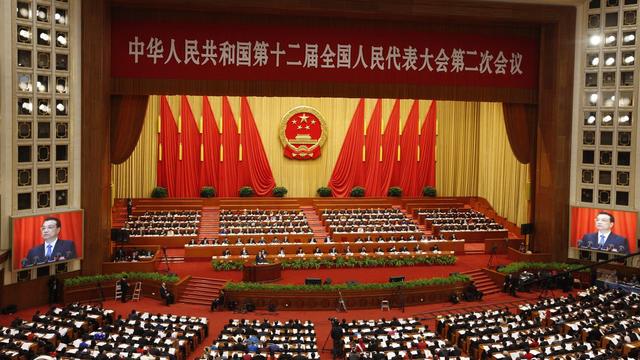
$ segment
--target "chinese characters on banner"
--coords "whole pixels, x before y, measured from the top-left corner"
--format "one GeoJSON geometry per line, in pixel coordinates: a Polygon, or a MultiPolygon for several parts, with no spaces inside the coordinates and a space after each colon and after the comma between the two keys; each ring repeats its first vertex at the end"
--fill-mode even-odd
{"type": "Polygon", "coordinates": [[[536,40],[528,38],[492,37],[461,33],[441,34],[421,33],[402,31],[384,32],[374,29],[370,31],[287,27],[253,27],[246,25],[204,24],[114,23],[112,27],[112,73],[114,77],[147,78],[170,78],[224,80],[287,80],[373,83],[384,82],[441,85],[488,86],[521,88],[536,88],[538,53],[536,40]]]}

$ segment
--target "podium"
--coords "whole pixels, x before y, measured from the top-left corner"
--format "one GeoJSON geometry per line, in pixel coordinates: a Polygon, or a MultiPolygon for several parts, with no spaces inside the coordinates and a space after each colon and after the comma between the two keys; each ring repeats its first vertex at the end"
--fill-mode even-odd
{"type": "Polygon", "coordinates": [[[282,267],[279,262],[264,264],[245,263],[243,267],[243,276],[242,280],[245,282],[270,282],[277,281],[281,279],[281,275],[282,267]]]}

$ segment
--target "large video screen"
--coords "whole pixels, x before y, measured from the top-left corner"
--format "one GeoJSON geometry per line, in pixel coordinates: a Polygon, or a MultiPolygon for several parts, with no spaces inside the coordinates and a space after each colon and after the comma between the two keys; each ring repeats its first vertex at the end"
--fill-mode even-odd
{"type": "Polygon", "coordinates": [[[32,216],[12,218],[12,250],[13,269],[16,270],[58,262],[81,258],[83,247],[83,211],[74,211],[54,213],[32,216]]]}
{"type": "Polygon", "coordinates": [[[637,251],[636,231],[637,223],[637,213],[633,212],[613,210],[603,210],[591,208],[584,208],[574,207],[572,210],[572,222],[570,238],[571,243],[570,246],[583,250],[590,250],[622,254],[626,255],[637,251]]]}

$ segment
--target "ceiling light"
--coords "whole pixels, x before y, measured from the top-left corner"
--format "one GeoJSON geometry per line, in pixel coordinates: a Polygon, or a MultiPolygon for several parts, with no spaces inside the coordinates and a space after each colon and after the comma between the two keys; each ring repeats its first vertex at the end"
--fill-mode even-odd
{"type": "Polygon", "coordinates": [[[589,38],[589,42],[592,46],[596,46],[600,44],[602,40],[602,37],[599,35],[593,35],[589,38]]]}

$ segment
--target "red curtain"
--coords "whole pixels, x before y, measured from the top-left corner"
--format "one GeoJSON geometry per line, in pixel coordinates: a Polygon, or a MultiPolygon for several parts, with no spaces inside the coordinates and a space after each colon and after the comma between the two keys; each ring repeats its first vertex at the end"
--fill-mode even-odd
{"type": "Polygon", "coordinates": [[[399,165],[395,172],[399,179],[395,183],[402,188],[404,196],[415,196],[419,195],[418,172],[417,154],[419,137],[418,131],[419,125],[419,103],[415,99],[404,127],[402,134],[400,138],[401,149],[399,165]]]}
{"type": "Polygon", "coordinates": [[[81,258],[83,253],[83,218],[81,210],[63,213],[40,215],[31,217],[17,218],[13,220],[13,244],[12,250],[13,268],[18,269],[22,268],[22,259],[25,259],[30,249],[43,243],[42,237],[40,229],[45,218],[50,217],[54,217],[59,219],[61,223],[61,229],[58,238],[62,240],[72,240],[75,244],[77,258],[81,258]]]}
{"type": "Polygon", "coordinates": [[[175,197],[199,197],[199,192],[200,168],[201,168],[200,157],[201,139],[202,137],[192,111],[190,105],[186,96],[181,96],[181,128],[179,137],[180,141],[177,167],[176,190],[175,197]]]}
{"type": "Polygon", "coordinates": [[[158,137],[159,148],[158,153],[157,180],[158,185],[167,189],[169,196],[175,196],[176,165],[178,152],[178,129],[166,97],[162,95],[161,100],[161,128],[158,137]]]}
{"type": "Polygon", "coordinates": [[[380,181],[378,190],[380,191],[380,195],[386,195],[387,192],[392,182],[397,163],[397,159],[399,139],[400,106],[400,101],[396,99],[396,101],[390,115],[382,140],[382,163],[379,169],[379,173],[380,181]]]}
{"type": "Polygon", "coordinates": [[[201,171],[200,176],[200,186],[210,186],[219,191],[218,186],[218,175],[220,159],[220,135],[216,121],[207,96],[203,96],[203,109],[202,113],[203,123],[203,135],[201,151],[202,155],[201,171]]]}
{"type": "Polygon", "coordinates": [[[615,221],[612,232],[624,237],[628,240],[630,253],[636,252],[637,248],[636,235],[637,217],[637,213],[633,212],[629,212],[612,210],[604,210],[589,208],[572,208],[572,221],[570,241],[570,246],[576,247],[578,242],[585,234],[597,231],[595,227],[595,220],[599,211],[606,211],[614,216],[615,221]]]}
{"type": "Polygon", "coordinates": [[[374,108],[367,130],[365,138],[366,143],[365,148],[365,171],[361,172],[365,175],[365,179],[363,182],[368,196],[380,196],[385,195],[382,193],[379,173],[381,164],[379,160],[380,155],[381,137],[381,118],[382,114],[381,109],[381,100],[378,100],[374,108]]]}
{"type": "Polygon", "coordinates": [[[241,121],[242,127],[241,142],[243,145],[243,161],[248,171],[249,181],[257,196],[269,196],[275,186],[275,181],[261,139],[259,132],[256,126],[255,121],[246,97],[241,97],[241,121]]]}
{"type": "Polygon", "coordinates": [[[427,186],[435,187],[435,158],[436,136],[436,121],[437,107],[435,99],[431,104],[425,120],[421,129],[420,142],[420,159],[418,163],[418,180],[417,184],[420,192],[422,187],[427,186]]]}
{"type": "Polygon", "coordinates": [[[118,95],[112,97],[110,135],[110,142],[111,164],[120,164],[127,160],[135,148],[138,142],[143,126],[146,113],[149,95],[118,95]]]}
{"type": "Polygon", "coordinates": [[[356,180],[363,167],[361,150],[364,144],[364,99],[361,99],[358,104],[353,116],[339,155],[329,182],[329,186],[332,190],[335,197],[345,197],[349,196],[351,190],[356,184],[356,180]]]}
{"type": "Polygon", "coordinates": [[[219,176],[220,196],[229,197],[238,196],[239,189],[244,180],[243,173],[243,168],[240,163],[239,158],[240,137],[238,133],[238,128],[227,97],[222,97],[222,111],[223,129],[221,137],[221,150],[222,154],[221,159],[219,176]]]}
{"type": "Polygon", "coordinates": [[[535,147],[535,135],[537,120],[537,112],[535,106],[523,104],[515,104],[503,103],[503,111],[506,130],[511,148],[518,161],[524,164],[530,163],[534,155],[535,147]]]}

